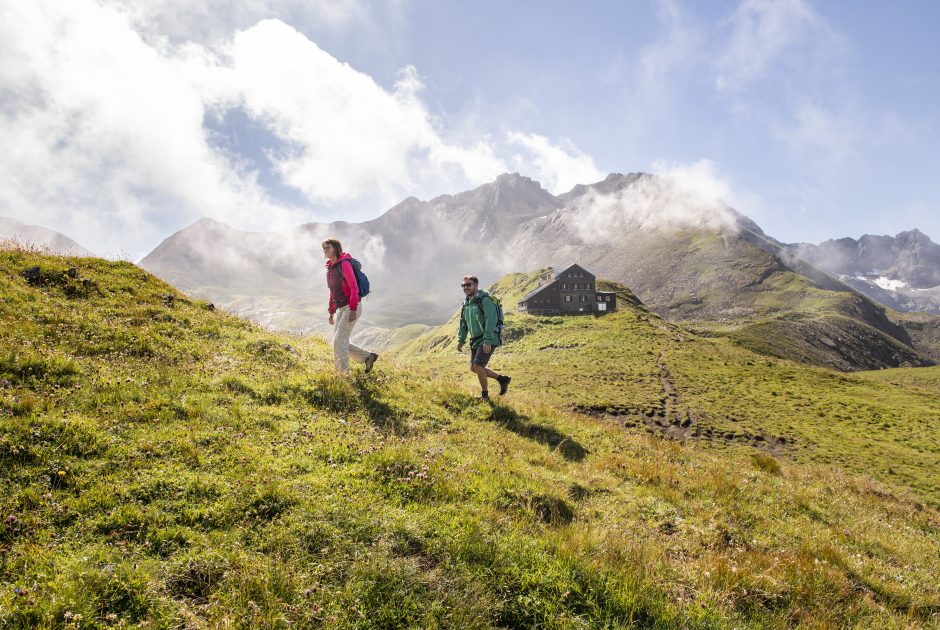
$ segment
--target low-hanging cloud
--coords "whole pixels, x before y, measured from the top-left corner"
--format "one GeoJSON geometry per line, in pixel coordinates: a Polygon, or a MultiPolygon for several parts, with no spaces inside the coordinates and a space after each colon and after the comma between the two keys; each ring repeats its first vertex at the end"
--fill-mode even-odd
{"type": "Polygon", "coordinates": [[[736,216],[725,200],[733,198],[731,186],[715,172],[714,166],[710,161],[703,160],[689,165],[674,165],[659,163],[654,166],[655,176],[643,175],[629,185],[609,194],[591,192],[576,201],[574,207],[565,214],[569,229],[586,243],[600,243],[622,239],[635,232],[665,229],[700,228],[719,230],[736,230],[736,216]]]}

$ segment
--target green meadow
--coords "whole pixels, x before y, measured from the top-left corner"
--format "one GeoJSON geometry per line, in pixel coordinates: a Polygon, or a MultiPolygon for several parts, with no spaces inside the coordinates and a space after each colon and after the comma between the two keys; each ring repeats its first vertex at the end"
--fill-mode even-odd
{"type": "MultiPolygon", "coordinates": [[[[633,304],[603,319],[508,316],[507,342],[492,365],[513,375],[511,394],[490,404],[476,400],[466,355],[457,355],[451,328],[427,333],[348,380],[333,376],[330,348],[320,339],[273,334],[188,297],[129,263],[65,258],[9,249],[0,253],[0,622],[12,628],[290,628],[516,628],[937,627],[940,623],[940,484],[936,372],[903,371],[845,374],[753,354],[725,339],[703,339],[633,304]]],[[[519,274],[496,287],[508,304],[533,281],[519,274]]]]}

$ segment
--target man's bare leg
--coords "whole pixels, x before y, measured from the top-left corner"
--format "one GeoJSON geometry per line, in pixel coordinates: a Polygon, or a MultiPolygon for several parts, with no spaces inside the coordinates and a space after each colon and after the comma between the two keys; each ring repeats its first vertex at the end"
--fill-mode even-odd
{"type": "Polygon", "coordinates": [[[482,392],[488,392],[488,379],[498,380],[501,376],[494,371],[484,366],[481,366],[474,364],[471,369],[477,374],[480,384],[482,392]]]}

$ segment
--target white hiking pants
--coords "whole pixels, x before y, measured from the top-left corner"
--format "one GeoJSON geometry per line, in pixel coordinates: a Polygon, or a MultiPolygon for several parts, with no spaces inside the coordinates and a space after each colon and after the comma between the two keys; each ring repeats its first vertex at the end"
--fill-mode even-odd
{"type": "Polygon", "coordinates": [[[351,333],[355,325],[362,316],[362,305],[360,301],[357,311],[357,318],[349,322],[349,309],[347,305],[337,309],[334,315],[334,327],[333,344],[335,369],[342,374],[349,374],[349,360],[350,354],[356,359],[364,362],[371,353],[349,342],[351,333]]]}

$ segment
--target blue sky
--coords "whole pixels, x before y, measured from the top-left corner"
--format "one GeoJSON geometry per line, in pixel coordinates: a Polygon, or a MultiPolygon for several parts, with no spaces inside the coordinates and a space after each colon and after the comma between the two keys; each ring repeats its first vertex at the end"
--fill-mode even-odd
{"type": "Polygon", "coordinates": [[[411,193],[422,198],[472,187],[507,169],[528,174],[556,193],[614,171],[693,172],[710,179],[730,203],[784,241],[806,241],[917,228],[940,238],[940,193],[933,182],[939,166],[940,56],[935,36],[940,14],[937,3],[812,2],[801,0],[590,2],[459,2],[295,0],[222,1],[126,0],[9,0],[0,9],[0,132],[13,148],[0,157],[0,214],[60,229],[101,253],[138,258],[170,233],[206,215],[245,229],[274,229],[313,220],[372,218],[411,193]]]}
{"type": "Polygon", "coordinates": [[[389,65],[414,64],[426,79],[429,101],[450,112],[477,107],[477,117],[510,127],[525,126],[550,138],[567,137],[605,172],[649,169],[654,162],[687,163],[708,158],[747,200],[753,194],[754,207],[740,209],[755,216],[768,231],[786,240],[816,240],[871,231],[892,232],[917,226],[935,236],[940,235],[940,195],[934,183],[940,171],[937,124],[940,119],[940,55],[936,35],[940,22],[940,4],[906,2],[752,3],[720,2],[503,3],[511,7],[480,12],[478,3],[449,2],[414,5],[401,47],[372,68],[377,76],[389,76],[389,65]],[[732,40],[744,30],[760,31],[762,20],[781,22],[758,42],[770,49],[753,70],[741,71],[736,51],[720,66],[732,40]],[[662,60],[654,86],[641,78],[643,59],[658,54],[662,60]],[[718,87],[723,72],[739,83],[732,88],[718,87]]]}

